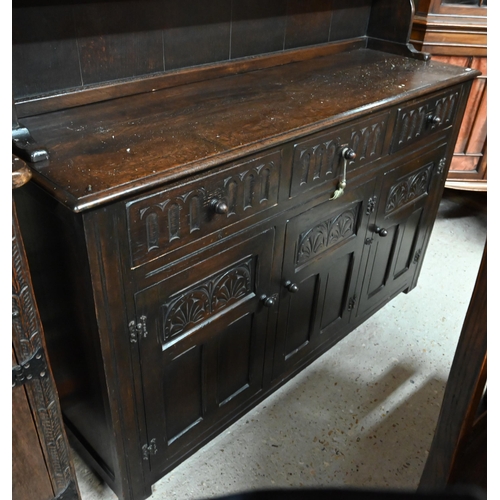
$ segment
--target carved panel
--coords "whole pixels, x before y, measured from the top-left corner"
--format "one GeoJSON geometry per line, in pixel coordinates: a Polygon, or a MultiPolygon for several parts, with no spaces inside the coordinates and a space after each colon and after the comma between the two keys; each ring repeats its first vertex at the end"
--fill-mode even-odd
{"type": "Polygon", "coordinates": [[[398,150],[428,135],[452,125],[459,99],[459,91],[457,90],[450,93],[438,96],[400,109],[398,113],[392,148],[393,150],[398,150]]]}
{"type": "MultiPolygon", "coordinates": [[[[31,380],[24,386],[33,410],[33,415],[36,425],[53,489],[58,494],[63,492],[72,484],[77,482],[72,468],[69,447],[62,423],[62,417],[57,393],[52,375],[49,371],[43,376],[31,380]]],[[[18,362],[23,363],[29,359],[39,349],[45,350],[43,335],[43,329],[39,315],[33,291],[29,269],[18,224],[15,206],[13,203],[12,236],[12,342],[18,362]]],[[[78,493],[74,498],[80,498],[78,493]]]]}
{"type": "Polygon", "coordinates": [[[339,153],[343,147],[348,146],[356,152],[356,159],[349,161],[348,168],[353,170],[366,163],[377,159],[381,156],[385,139],[388,115],[386,113],[371,118],[362,120],[345,127],[333,129],[328,133],[297,143],[294,148],[292,183],[290,195],[292,197],[309,189],[339,176],[344,163],[339,153]]]}
{"type": "Polygon", "coordinates": [[[250,258],[193,286],[174,295],[165,303],[161,305],[161,316],[163,321],[162,336],[163,343],[169,342],[181,335],[185,334],[192,328],[224,309],[253,293],[254,286],[253,282],[254,268],[254,260],[250,258]]]}
{"type": "Polygon", "coordinates": [[[362,128],[353,130],[349,144],[349,147],[355,151],[356,155],[356,161],[359,162],[366,160],[370,161],[379,157],[385,135],[385,121],[382,120],[362,128]]]}
{"type": "Polygon", "coordinates": [[[384,213],[389,214],[397,210],[423,196],[428,195],[428,192],[432,174],[432,170],[433,164],[429,164],[418,171],[404,178],[390,188],[384,213]]]}
{"type": "Polygon", "coordinates": [[[405,111],[400,116],[398,124],[399,126],[399,132],[397,136],[397,142],[399,146],[401,146],[408,142],[420,138],[425,129],[426,122],[427,106],[423,105],[416,108],[405,111]]]}
{"type": "Polygon", "coordinates": [[[281,151],[275,152],[231,167],[182,186],[166,189],[151,195],[137,199],[127,204],[127,209],[132,265],[139,265],[203,236],[207,235],[237,221],[258,213],[277,204],[278,191],[281,163],[281,151]],[[228,208],[227,213],[217,213],[211,204],[215,199],[225,203],[228,208]]]}
{"type": "Polygon", "coordinates": [[[296,265],[300,265],[305,263],[324,251],[337,245],[351,236],[355,234],[356,230],[359,208],[358,204],[336,215],[330,219],[323,221],[300,235],[297,246],[296,265]]]}

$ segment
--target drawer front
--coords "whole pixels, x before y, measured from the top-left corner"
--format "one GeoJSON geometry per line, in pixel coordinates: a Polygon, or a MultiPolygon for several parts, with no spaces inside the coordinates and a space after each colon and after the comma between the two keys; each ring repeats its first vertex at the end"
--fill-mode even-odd
{"type": "Polygon", "coordinates": [[[455,88],[451,91],[447,91],[429,98],[423,99],[398,108],[395,129],[392,142],[391,151],[395,152],[419,140],[442,131],[453,124],[456,113],[460,100],[460,88],[455,88]]]}
{"type": "Polygon", "coordinates": [[[239,221],[250,217],[278,204],[278,191],[281,173],[281,151],[277,150],[204,176],[193,181],[178,185],[135,200],[126,204],[131,262],[133,267],[146,263],[173,250],[239,221]]]}
{"type": "Polygon", "coordinates": [[[383,154],[389,116],[389,112],[367,119],[365,118],[345,127],[333,129],[325,133],[318,134],[309,139],[298,142],[294,146],[290,199],[315,187],[337,178],[342,174],[344,161],[340,153],[345,146],[354,150],[357,157],[353,160],[348,160],[347,167],[348,171],[353,171],[363,165],[380,158],[383,154]]]}

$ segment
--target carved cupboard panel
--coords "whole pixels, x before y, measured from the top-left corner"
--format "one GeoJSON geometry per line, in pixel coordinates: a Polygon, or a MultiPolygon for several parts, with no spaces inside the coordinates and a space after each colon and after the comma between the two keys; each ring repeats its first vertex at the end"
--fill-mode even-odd
{"type": "Polygon", "coordinates": [[[277,299],[270,291],[275,231],[271,228],[240,243],[232,245],[230,240],[216,256],[211,252],[203,254],[196,265],[185,268],[182,264],[177,266],[169,277],[153,286],[136,294],[136,314],[144,322],[138,334],[149,446],[156,452],[144,455],[155,474],[183,454],[191,444],[216,428],[218,423],[263,389],[264,350],[267,333],[267,316],[277,299]]]}
{"type": "Polygon", "coordinates": [[[274,377],[278,376],[326,341],[338,338],[347,324],[355,298],[355,288],[360,266],[364,243],[364,239],[371,213],[370,205],[374,191],[374,178],[358,186],[349,186],[346,194],[338,200],[329,200],[295,217],[287,224],[280,299],[278,332],[274,357],[274,377]]]}
{"type": "Polygon", "coordinates": [[[377,206],[375,220],[370,224],[366,237],[365,244],[368,249],[367,265],[356,311],[356,316],[363,316],[371,313],[396,294],[410,287],[422,252],[429,221],[429,215],[433,205],[428,201],[438,189],[440,179],[447,163],[446,152],[447,144],[444,143],[432,150],[401,163],[397,162],[383,174],[377,193],[377,206]]]}

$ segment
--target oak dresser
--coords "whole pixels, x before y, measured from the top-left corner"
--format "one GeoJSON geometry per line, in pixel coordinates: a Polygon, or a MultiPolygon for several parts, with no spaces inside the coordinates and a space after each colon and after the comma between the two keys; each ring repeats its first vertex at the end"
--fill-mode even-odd
{"type": "MultiPolygon", "coordinates": [[[[29,162],[33,180],[15,193],[15,199],[66,427],[72,445],[112,487],[121,500],[143,499],[151,494],[151,485],[352,331],[396,295],[416,287],[472,81],[479,72],[434,61],[408,44],[414,10],[412,1],[366,0],[286,3],[286,37],[282,49],[126,79],[117,79],[14,100],[13,150],[29,162]],[[307,25],[327,12],[329,30],[324,42],[297,47],[286,41],[317,28],[307,25]]],[[[253,27],[279,25],[256,8],[243,20],[253,27]]],[[[233,35],[242,26],[233,21],[233,35]]]]}

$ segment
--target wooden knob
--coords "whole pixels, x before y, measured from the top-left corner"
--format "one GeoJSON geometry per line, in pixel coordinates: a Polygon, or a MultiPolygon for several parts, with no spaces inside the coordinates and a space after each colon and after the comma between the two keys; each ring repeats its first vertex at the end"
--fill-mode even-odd
{"type": "Polygon", "coordinates": [[[211,202],[211,206],[215,213],[220,214],[227,214],[229,210],[229,208],[225,202],[221,200],[217,199],[213,199],[211,202]]]}
{"type": "Polygon", "coordinates": [[[441,122],[442,121],[440,117],[438,116],[430,115],[428,119],[431,124],[434,125],[439,125],[441,122]]]}
{"type": "Polygon", "coordinates": [[[389,234],[388,233],[387,229],[378,227],[376,227],[375,232],[376,233],[380,235],[378,236],[385,237],[389,234]]]}
{"type": "Polygon", "coordinates": [[[341,152],[341,156],[346,160],[352,160],[356,159],[357,156],[354,150],[348,147],[344,147],[341,152]]]}
{"type": "Polygon", "coordinates": [[[286,281],[285,283],[285,287],[292,293],[297,293],[299,290],[298,286],[290,281],[286,281]]]}
{"type": "Polygon", "coordinates": [[[269,308],[273,307],[276,303],[276,299],[274,296],[270,296],[262,295],[260,299],[264,306],[269,308]]]}

